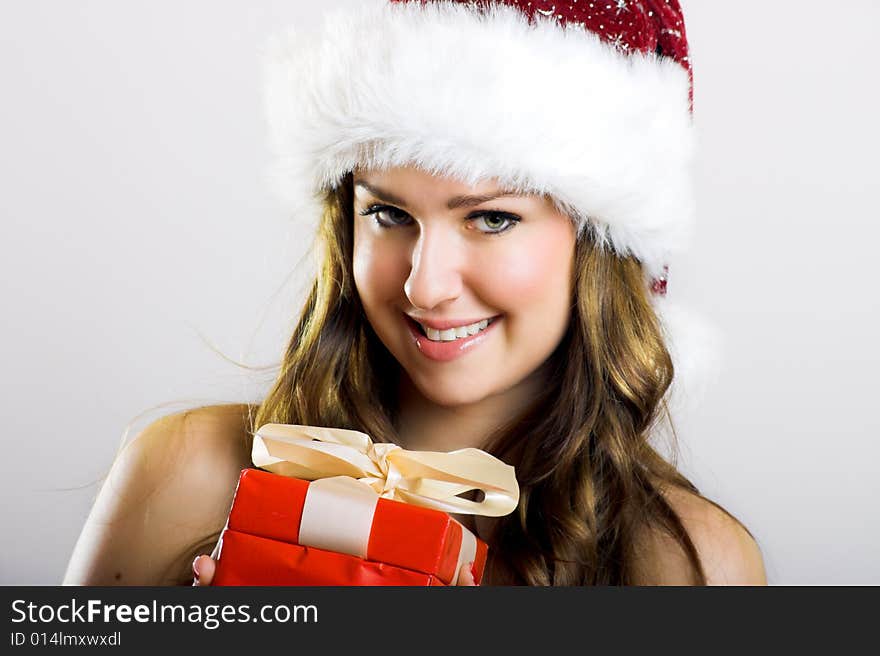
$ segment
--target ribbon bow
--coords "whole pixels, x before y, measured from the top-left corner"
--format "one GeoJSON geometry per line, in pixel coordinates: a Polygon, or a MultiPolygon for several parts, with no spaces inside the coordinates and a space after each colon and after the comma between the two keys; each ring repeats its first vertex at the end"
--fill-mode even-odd
{"type": "Polygon", "coordinates": [[[277,474],[311,481],[336,476],[348,476],[368,485],[381,497],[393,499],[419,506],[453,513],[503,516],[513,511],[518,504],[519,490],[513,467],[479,449],[467,448],[449,452],[410,451],[390,443],[374,443],[366,434],[351,430],[287,424],[265,424],[255,433],[251,457],[255,466],[277,474]],[[482,500],[474,501],[458,496],[474,490],[483,492],[482,500]]]}

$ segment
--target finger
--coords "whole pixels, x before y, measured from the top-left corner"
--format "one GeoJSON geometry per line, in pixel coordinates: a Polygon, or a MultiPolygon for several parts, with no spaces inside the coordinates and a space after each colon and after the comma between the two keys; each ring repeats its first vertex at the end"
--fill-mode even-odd
{"type": "Polygon", "coordinates": [[[471,562],[461,568],[458,578],[457,585],[468,586],[476,586],[475,577],[474,578],[473,567],[474,563],[471,562]]]}
{"type": "Polygon", "coordinates": [[[214,577],[216,566],[215,561],[209,556],[202,554],[195,558],[193,562],[193,586],[210,586],[214,577]]]}
{"type": "Polygon", "coordinates": [[[192,564],[193,579],[192,586],[200,586],[200,571],[199,562],[203,555],[197,555],[192,564]]]}

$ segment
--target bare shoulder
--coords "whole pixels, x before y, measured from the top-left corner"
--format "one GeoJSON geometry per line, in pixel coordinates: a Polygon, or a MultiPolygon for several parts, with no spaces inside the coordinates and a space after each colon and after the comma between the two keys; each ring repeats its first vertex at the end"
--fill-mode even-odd
{"type": "MultiPolygon", "coordinates": [[[[767,581],[762,554],[755,540],[739,522],[710,501],[681,488],[666,488],[663,493],[669,504],[678,515],[697,551],[709,585],[766,585],[767,581]]],[[[676,585],[686,585],[691,583],[691,569],[686,555],[680,545],[668,535],[653,530],[646,531],[636,548],[639,555],[639,582],[643,584],[676,585]]]]}
{"type": "Polygon", "coordinates": [[[211,549],[211,543],[224,525],[240,471],[250,463],[246,405],[232,404],[198,408],[165,416],[148,425],[117,456],[100,490],[75,547],[64,578],[64,584],[107,585],[157,585],[181,583],[189,576],[190,561],[198,552],[211,549]]]}
{"type": "Polygon", "coordinates": [[[185,473],[190,480],[210,479],[218,473],[217,469],[237,468],[243,459],[249,460],[248,417],[249,406],[242,404],[226,404],[200,407],[162,417],[148,426],[127,447],[139,463],[165,475],[185,473]]]}

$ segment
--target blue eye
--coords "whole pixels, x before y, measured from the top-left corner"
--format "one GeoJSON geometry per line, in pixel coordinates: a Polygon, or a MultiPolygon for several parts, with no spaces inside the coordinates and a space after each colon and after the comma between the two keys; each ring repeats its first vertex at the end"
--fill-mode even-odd
{"type": "MultiPolygon", "coordinates": [[[[522,219],[518,216],[506,213],[493,211],[476,212],[467,217],[467,221],[477,224],[481,224],[489,229],[478,231],[490,235],[499,235],[511,229],[522,219]]],[[[373,205],[359,212],[361,216],[373,215],[376,223],[383,228],[392,228],[407,225],[410,219],[407,213],[395,207],[386,205],[373,205]],[[383,220],[382,215],[387,216],[383,220]]]]}

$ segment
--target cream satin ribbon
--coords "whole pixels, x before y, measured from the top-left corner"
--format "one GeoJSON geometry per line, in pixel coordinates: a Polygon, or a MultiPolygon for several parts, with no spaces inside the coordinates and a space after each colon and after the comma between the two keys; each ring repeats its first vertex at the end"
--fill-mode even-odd
{"type": "Polygon", "coordinates": [[[518,506],[519,490],[513,468],[481,449],[467,448],[449,452],[409,451],[390,443],[375,443],[365,434],[357,431],[310,426],[282,424],[266,424],[255,433],[252,451],[252,461],[255,466],[277,474],[311,481],[338,476],[349,476],[372,488],[379,496],[450,513],[473,514],[496,517],[509,514],[518,506]],[[473,490],[483,491],[483,500],[476,502],[457,496],[473,490]]]}

